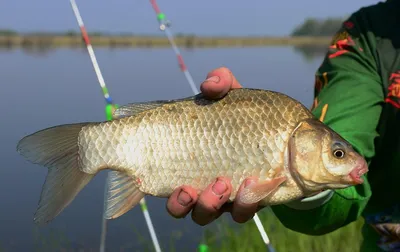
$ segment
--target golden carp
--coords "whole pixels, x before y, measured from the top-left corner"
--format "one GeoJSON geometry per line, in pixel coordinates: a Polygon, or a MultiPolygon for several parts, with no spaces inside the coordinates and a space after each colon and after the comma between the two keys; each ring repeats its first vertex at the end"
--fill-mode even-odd
{"type": "Polygon", "coordinates": [[[18,143],[17,150],[29,161],[47,167],[48,171],[35,217],[36,223],[47,223],[60,213],[98,172],[105,169],[112,169],[109,180],[106,217],[110,219],[118,217],[130,210],[146,195],[161,197],[168,197],[178,186],[189,185],[197,189],[199,193],[219,176],[224,176],[231,179],[233,191],[229,200],[239,197],[245,203],[260,202],[260,205],[282,204],[327,189],[336,189],[362,183],[361,175],[367,172],[368,168],[364,158],[357,153],[348,142],[313,116],[309,110],[296,100],[278,92],[245,88],[231,90],[226,96],[217,100],[206,100],[202,94],[182,99],[129,104],[121,107],[114,112],[118,119],[104,122],[93,122],[62,125],[42,130],[25,137],[18,143]],[[238,187],[248,177],[257,177],[259,182],[247,187],[237,195],[238,187]]]}

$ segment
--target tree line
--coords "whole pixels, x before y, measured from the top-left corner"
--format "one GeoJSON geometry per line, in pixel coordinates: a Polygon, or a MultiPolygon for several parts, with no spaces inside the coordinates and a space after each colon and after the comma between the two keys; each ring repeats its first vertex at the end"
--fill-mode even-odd
{"type": "MultiPolygon", "coordinates": [[[[341,27],[344,18],[329,18],[325,19],[307,18],[303,23],[298,26],[294,28],[290,35],[293,37],[306,36],[331,36],[335,34],[337,30],[341,27]]],[[[80,36],[80,31],[72,30],[67,31],[63,32],[31,32],[22,34],[16,31],[9,29],[0,29],[0,36],[15,36],[19,35],[44,36],[58,35],[59,36],[68,36],[72,37],[76,36],[80,36]]],[[[128,36],[140,36],[139,34],[123,33],[94,32],[89,32],[89,36],[119,36],[123,37],[128,36]]],[[[186,36],[194,36],[193,34],[189,34],[186,36]]],[[[180,36],[184,36],[183,34],[179,34],[180,36]]]]}
{"type": "Polygon", "coordinates": [[[344,18],[329,18],[325,19],[307,18],[302,24],[298,26],[292,31],[291,36],[295,37],[298,36],[333,36],[340,28],[345,20],[344,18]]]}

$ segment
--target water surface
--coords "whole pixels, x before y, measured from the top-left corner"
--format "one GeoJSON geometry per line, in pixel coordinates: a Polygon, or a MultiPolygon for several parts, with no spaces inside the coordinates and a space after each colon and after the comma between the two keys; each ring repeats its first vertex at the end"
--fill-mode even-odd
{"type": "MultiPolygon", "coordinates": [[[[59,49],[48,52],[29,52],[17,49],[9,51],[5,50],[0,51],[0,103],[2,110],[0,125],[0,196],[1,200],[0,215],[0,250],[13,251],[31,251],[39,245],[43,236],[63,234],[69,242],[69,246],[91,248],[97,251],[100,238],[105,172],[101,172],[55,220],[45,227],[36,227],[33,222],[33,215],[36,209],[42,186],[47,172],[46,168],[28,163],[15,151],[17,141],[24,136],[41,129],[60,124],[87,121],[104,121],[104,101],[97,79],[86,51],[82,48],[73,50],[69,49],[59,49]]],[[[208,71],[221,66],[229,67],[244,87],[268,89],[283,92],[299,100],[309,107],[312,102],[314,73],[322,59],[322,55],[312,59],[306,59],[291,47],[273,47],[269,48],[200,49],[182,52],[185,61],[197,85],[203,81],[208,71]]],[[[183,74],[179,69],[173,50],[167,49],[96,49],[96,54],[111,96],[118,104],[159,99],[172,99],[192,95],[192,91],[183,74]]],[[[165,209],[165,199],[147,197],[147,201],[154,226],[163,249],[167,251],[171,245],[178,251],[194,251],[201,239],[204,228],[194,224],[190,218],[176,220],[169,216],[165,209]]],[[[148,247],[150,237],[139,206],[118,219],[108,222],[107,249],[113,251],[125,248],[137,251],[141,251],[148,247]]]]}

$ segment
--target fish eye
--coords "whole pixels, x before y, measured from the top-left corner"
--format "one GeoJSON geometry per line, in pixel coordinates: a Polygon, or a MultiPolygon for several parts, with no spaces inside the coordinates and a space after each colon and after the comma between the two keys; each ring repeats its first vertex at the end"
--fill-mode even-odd
{"type": "Polygon", "coordinates": [[[335,149],[333,152],[333,156],[338,159],[340,159],[344,158],[345,154],[345,151],[341,149],[335,149]]]}
{"type": "Polygon", "coordinates": [[[346,154],[345,147],[346,146],[342,144],[344,143],[339,142],[335,142],[332,146],[332,153],[335,158],[340,159],[344,158],[346,154]]]}

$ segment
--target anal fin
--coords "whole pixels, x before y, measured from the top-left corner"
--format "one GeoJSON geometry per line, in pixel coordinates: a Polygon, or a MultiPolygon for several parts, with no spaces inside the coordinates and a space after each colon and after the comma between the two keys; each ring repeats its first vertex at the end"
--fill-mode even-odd
{"type": "Polygon", "coordinates": [[[280,185],[287,179],[286,176],[280,176],[282,177],[277,177],[270,180],[260,181],[257,182],[246,187],[240,192],[238,196],[241,202],[245,203],[246,204],[251,204],[256,203],[260,201],[271,194],[280,185]]]}
{"type": "Polygon", "coordinates": [[[105,219],[114,219],[119,217],[127,212],[139,203],[139,201],[146,195],[136,187],[134,183],[135,179],[121,172],[115,171],[110,171],[107,183],[107,199],[105,203],[105,219]]]}

